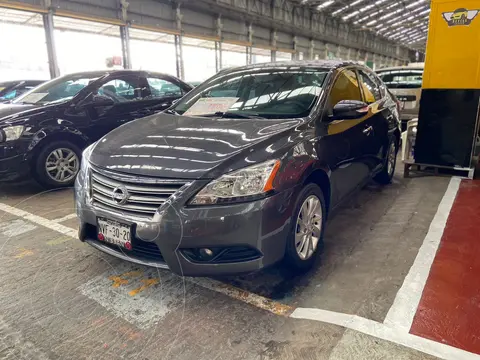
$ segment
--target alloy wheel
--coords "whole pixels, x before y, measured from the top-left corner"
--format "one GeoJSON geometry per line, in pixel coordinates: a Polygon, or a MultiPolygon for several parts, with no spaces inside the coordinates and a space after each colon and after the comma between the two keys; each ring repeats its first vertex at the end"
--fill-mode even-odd
{"type": "Polygon", "coordinates": [[[66,183],[71,181],[77,175],[79,168],[79,158],[73,150],[66,148],[59,148],[54,150],[47,156],[45,164],[45,168],[46,172],[51,179],[59,183],[66,183]]]}
{"type": "Polygon", "coordinates": [[[306,198],[301,207],[297,219],[295,237],[295,246],[298,256],[303,260],[309,259],[315,252],[317,248],[321,234],[322,228],[322,216],[323,216],[321,203],[318,197],[314,195],[311,195],[306,198]]]}

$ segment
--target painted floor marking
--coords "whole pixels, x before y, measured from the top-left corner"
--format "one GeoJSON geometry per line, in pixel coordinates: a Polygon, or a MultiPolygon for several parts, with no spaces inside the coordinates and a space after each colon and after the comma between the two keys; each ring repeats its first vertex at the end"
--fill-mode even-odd
{"type": "Polygon", "coordinates": [[[420,351],[427,354],[447,360],[479,360],[480,356],[454,347],[437,342],[414,335],[405,332],[403,328],[394,327],[354,315],[333,312],[319,309],[301,308],[297,308],[291,315],[292,318],[312,320],[336,325],[353,330],[378,338],[420,351]]]}
{"type": "Polygon", "coordinates": [[[171,312],[185,306],[186,301],[193,301],[198,295],[198,289],[192,283],[184,281],[179,277],[168,271],[142,267],[137,267],[128,262],[93,278],[78,288],[82,294],[95,301],[114,314],[135,325],[141,329],[147,329],[153,326],[171,312]]]}
{"type": "Polygon", "coordinates": [[[17,208],[1,203],[0,204],[0,211],[3,211],[12,215],[14,215],[42,226],[69,236],[73,237],[77,237],[77,231],[69,227],[59,224],[58,224],[51,220],[38,216],[17,208]]]}
{"type": "Polygon", "coordinates": [[[52,221],[56,223],[59,223],[76,218],[77,217],[76,213],[72,213],[72,214],[67,215],[63,217],[58,218],[53,220],[52,221]]]}
{"type": "Polygon", "coordinates": [[[431,268],[434,259],[442,237],[445,226],[459,188],[461,180],[460,178],[452,178],[444,195],[438,207],[438,209],[431,223],[427,234],[422,245],[419,250],[416,258],[394,300],[392,307],[390,308],[384,321],[385,324],[394,326],[397,328],[402,328],[405,332],[409,332],[416,312],[431,268]]]}
{"type": "Polygon", "coordinates": [[[290,306],[283,304],[253,293],[244,290],[225,283],[208,278],[185,278],[189,281],[211,290],[221,293],[230,297],[264,310],[268,311],[277,315],[288,315],[293,312],[294,308],[290,306]]]}
{"type": "Polygon", "coordinates": [[[24,258],[24,257],[33,255],[34,253],[33,251],[29,249],[21,248],[17,254],[17,255],[14,256],[14,258],[19,259],[24,258]]]}
{"type": "Polygon", "coordinates": [[[4,223],[0,223],[0,235],[2,235],[2,239],[6,239],[7,240],[12,237],[15,237],[33,230],[38,227],[30,222],[25,221],[21,219],[15,219],[4,223]]]}
{"type": "MultiPolygon", "coordinates": [[[[317,309],[294,308],[209,278],[185,278],[187,281],[167,271],[148,269],[139,276],[132,276],[133,265],[128,263],[122,264],[123,272],[113,270],[90,280],[79,288],[83,294],[93,299],[112,312],[143,329],[152,326],[171,311],[180,307],[186,299],[185,295],[196,296],[193,284],[199,285],[276,314],[289,316],[293,318],[313,320],[338,325],[445,359],[460,360],[480,360],[480,356],[469,352],[408,333],[417,307],[447,219],[461,181],[459,178],[452,178],[417,257],[394,301],[383,324],[353,315],[317,309]],[[147,281],[158,278],[158,283],[147,281]],[[134,300],[135,307],[131,305],[134,300]],[[161,271],[162,277],[158,276],[161,271]],[[115,277],[120,277],[120,281],[115,277]]],[[[52,221],[0,203],[0,210],[20,217],[72,237],[78,236],[75,230],[52,221]]]]}

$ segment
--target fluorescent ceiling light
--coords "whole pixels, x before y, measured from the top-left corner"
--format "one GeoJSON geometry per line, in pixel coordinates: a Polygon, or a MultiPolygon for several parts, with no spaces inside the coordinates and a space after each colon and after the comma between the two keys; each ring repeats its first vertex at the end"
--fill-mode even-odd
{"type": "Polygon", "coordinates": [[[325,8],[329,6],[335,2],[334,0],[330,0],[326,1],[321,4],[317,7],[317,9],[321,9],[325,8]]]}
{"type": "Polygon", "coordinates": [[[342,17],[343,20],[347,20],[352,17],[360,13],[359,12],[358,10],[356,11],[355,11],[347,15],[342,17]]]}
{"type": "Polygon", "coordinates": [[[415,6],[418,4],[423,3],[426,1],[424,0],[419,0],[417,1],[416,1],[406,6],[407,9],[415,6]]]}
{"type": "Polygon", "coordinates": [[[364,7],[360,9],[360,12],[363,12],[368,10],[375,6],[374,4],[370,4],[370,5],[364,7]]]}
{"type": "Polygon", "coordinates": [[[364,1],[365,0],[357,0],[353,2],[348,6],[352,7],[364,1]]]}

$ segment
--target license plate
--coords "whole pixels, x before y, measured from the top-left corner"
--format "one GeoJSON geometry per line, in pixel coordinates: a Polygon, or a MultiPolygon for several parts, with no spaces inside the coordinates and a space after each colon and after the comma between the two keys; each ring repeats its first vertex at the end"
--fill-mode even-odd
{"type": "Polygon", "coordinates": [[[416,101],[408,101],[410,102],[406,102],[404,108],[407,109],[414,109],[416,106],[416,101]]]}
{"type": "Polygon", "coordinates": [[[103,218],[98,218],[97,221],[98,226],[97,228],[98,232],[97,236],[98,240],[102,241],[122,247],[128,250],[132,250],[131,237],[131,228],[130,226],[116,221],[103,218]]]}

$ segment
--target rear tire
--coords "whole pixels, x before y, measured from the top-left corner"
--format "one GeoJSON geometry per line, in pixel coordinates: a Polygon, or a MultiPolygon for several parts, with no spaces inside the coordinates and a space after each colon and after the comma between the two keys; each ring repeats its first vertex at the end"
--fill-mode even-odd
{"type": "Polygon", "coordinates": [[[397,137],[393,137],[390,142],[388,148],[383,167],[380,173],[377,174],[374,178],[375,181],[381,184],[390,184],[394,175],[395,171],[397,158],[398,148],[398,142],[396,138],[397,137]]]}
{"type": "Polygon", "coordinates": [[[303,188],[298,197],[292,217],[292,223],[290,232],[287,238],[285,257],[285,261],[288,267],[296,272],[304,272],[312,268],[318,256],[323,250],[323,240],[326,216],[326,209],[325,202],[322,190],[315,183],[310,183],[303,188]]]}
{"type": "Polygon", "coordinates": [[[81,149],[71,142],[65,141],[54,141],[41,149],[35,160],[33,168],[33,176],[39,184],[46,188],[55,188],[68,187],[73,185],[76,177],[80,168],[81,149]]]}

